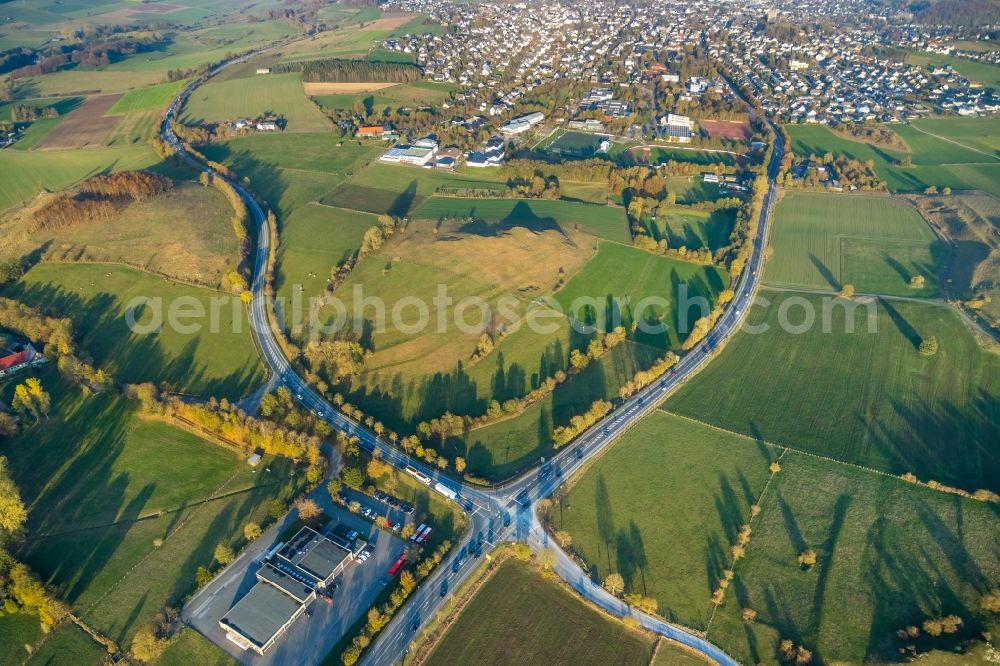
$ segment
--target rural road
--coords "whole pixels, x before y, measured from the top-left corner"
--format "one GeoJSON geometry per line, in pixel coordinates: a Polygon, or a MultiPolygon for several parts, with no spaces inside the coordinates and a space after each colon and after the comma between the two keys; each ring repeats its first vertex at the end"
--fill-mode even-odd
{"type": "MultiPolygon", "coordinates": [[[[775,179],[783,150],[780,132],[775,132],[777,144],[767,171],[769,187],[761,212],[750,260],[740,276],[733,299],[709,335],[691,350],[667,374],[627,400],[544,464],[501,486],[487,489],[447,478],[340,413],[301,378],[287,360],[270,326],[264,286],[271,236],[266,215],[252,195],[238,182],[228,181],[244,199],[256,224],[257,245],[251,286],[250,323],[262,354],[276,381],[285,385],[302,405],[339,430],[358,437],[362,449],[380,452],[383,459],[401,469],[409,465],[458,492],[457,501],[470,516],[470,528],[445,561],[417,589],[362,656],[361,665],[395,664],[404,658],[416,629],[439,610],[447,598],[440,595],[442,589],[456,590],[474,568],[469,561],[456,572],[452,568],[461,551],[479,542],[485,554],[505,540],[516,539],[557,552],[558,575],[584,597],[617,615],[632,614],[649,630],[692,647],[717,663],[735,666],[736,662],[714,645],[684,629],[654,617],[636,613],[594,584],[566,553],[549,541],[536,518],[536,502],[550,496],[563,482],[647,414],[655,410],[662,399],[701,369],[712,357],[711,353],[738,329],[758,288],[776,193],[775,179]]],[[[187,153],[170,125],[193,90],[224,68],[270,49],[264,49],[223,63],[188,85],[170,104],[160,127],[161,136],[190,165],[224,179],[187,153]]],[[[326,655],[317,653],[309,663],[320,663],[326,655]]],[[[248,567],[253,557],[244,559],[248,567]]]]}

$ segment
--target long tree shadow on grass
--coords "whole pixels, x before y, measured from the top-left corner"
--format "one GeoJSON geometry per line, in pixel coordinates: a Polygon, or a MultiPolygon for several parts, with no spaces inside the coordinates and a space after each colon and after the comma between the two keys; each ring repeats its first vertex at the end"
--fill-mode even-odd
{"type": "Polygon", "coordinates": [[[817,256],[810,252],[808,257],[823,278],[833,290],[839,291],[842,289],[842,285],[833,273],[817,256]]]}

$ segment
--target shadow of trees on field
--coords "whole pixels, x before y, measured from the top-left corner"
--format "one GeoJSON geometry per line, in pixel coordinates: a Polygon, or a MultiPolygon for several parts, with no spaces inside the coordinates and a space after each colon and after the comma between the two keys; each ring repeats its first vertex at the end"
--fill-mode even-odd
{"type": "Polygon", "coordinates": [[[814,254],[810,252],[809,255],[810,260],[819,272],[825,281],[829,284],[831,288],[837,291],[842,290],[842,285],[830,269],[825,264],[825,263],[814,254]]]}
{"type": "MultiPolygon", "coordinates": [[[[205,318],[197,321],[203,329],[186,336],[178,331],[186,340],[179,351],[170,353],[165,350],[159,339],[164,327],[147,333],[133,331],[126,317],[126,306],[115,293],[99,292],[91,296],[84,296],[56,283],[26,282],[22,280],[5,291],[6,295],[37,308],[49,315],[59,317],[67,316],[72,320],[74,333],[82,348],[92,356],[95,364],[110,371],[118,380],[133,383],[152,381],[172,391],[187,392],[237,399],[257,386],[262,377],[261,365],[255,353],[240,367],[223,376],[218,374],[197,356],[205,335],[230,335],[237,323],[246,330],[249,325],[244,316],[242,307],[225,306],[219,311],[219,332],[210,331],[207,305],[205,318]]],[[[144,323],[152,312],[148,305],[139,305],[132,310],[135,322],[144,323]]],[[[165,321],[172,301],[165,297],[161,310],[165,321]]],[[[151,298],[157,298],[157,294],[147,294],[151,298]]]]}

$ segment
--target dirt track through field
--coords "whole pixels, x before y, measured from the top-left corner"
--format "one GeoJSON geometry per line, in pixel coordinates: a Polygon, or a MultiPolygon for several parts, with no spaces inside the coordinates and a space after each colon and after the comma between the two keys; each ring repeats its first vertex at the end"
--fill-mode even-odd
{"type": "Polygon", "coordinates": [[[122,95],[118,93],[91,97],[67,115],[37,146],[41,150],[82,148],[80,147],[102,145],[109,131],[122,118],[118,116],[106,116],[105,114],[122,95]]]}

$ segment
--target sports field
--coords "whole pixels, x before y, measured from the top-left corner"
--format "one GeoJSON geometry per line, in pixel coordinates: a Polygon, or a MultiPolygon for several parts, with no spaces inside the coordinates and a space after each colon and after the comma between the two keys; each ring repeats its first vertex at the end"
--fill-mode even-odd
{"type": "Polygon", "coordinates": [[[708,248],[713,252],[728,244],[730,235],[735,224],[736,209],[726,209],[715,211],[709,211],[675,206],[668,209],[667,214],[648,221],[647,229],[654,240],[666,239],[670,248],[685,247],[690,250],[708,248]]]}
{"type": "Polygon", "coordinates": [[[911,157],[914,166],[902,167],[896,163],[904,154],[838,136],[822,125],[788,125],[788,130],[794,153],[804,157],[815,155],[821,157],[827,153],[841,154],[863,162],[872,160],[876,172],[892,192],[921,192],[931,185],[940,189],[947,186],[954,190],[980,189],[1000,197],[1000,163],[995,158],[955,144],[920,133],[915,129],[902,125],[893,127],[894,131],[908,141],[913,140],[911,157]]]}
{"type": "Polygon", "coordinates": [[[778,453],[771,446],[658,411],[640,422],[587,470],[566,496],[556,501],[551,514],[555,530],[567,530],[573,538],[572,550],[588,564],[587,568],[601,580],[613,571],[622,574],[628,591],[657,598],[659,615],[696,629],[706,630],[711,612],[710,596],[729,564],[729,549],[741,525],[749,521],[749,507],[756,502],[769,475],[768,466],[778,453]]]}
{"type": "Polygon", "coordinates": [[[244,117],[251,118],[266,114],[285,117],[287,124],[286,131],[305,132],[330,130],[332,126],[329,120],[305,95],[298,72],[209,82],[200,87],[192,94],[181,115],[182,122],[194,124],[205,122],[219,122],[244,117]]]}
{"type": "Polygon", "coordinates": [[[8,290],[8,295],[33,305],[46,307],[72,319],[82,347],[92,355],[96,364],[110,371],[118,380],[128,382],[152,381],[165,384],[174,390],[235,399],[257,387],[263,379],[263,368],[252,339],[244,307],[237,298],[215,291],[176,283],[132,269],[109,264],[43,264],[36,266],[8,290]],[[126,312],[133,312],[137,323],[149,326],[155,322],[157,309],[163,316],[161,329],[133,333],[126,318],[126,312]],[[168,317],[171,307],[177,308],[179,326],[170,326],[168,317]],[[201,310],[201,318],[183,314],[201,310]],[[144,299],[134,311],[133,299],[144,299]],[[194,330],[186,331],[186,326],[196,326],[194,330]]]}
{"type": "Polygon", "coordinates": [[[1000,358],[982,350],[956,314],[949,307],[885,300],[876,302],[875,333],[869,333],[868,308],[860,304],[853,314],[854,333],[847,332],[844,301],[825,306],[822,297],[765,291],[760,294],[770,300],[769,307],[753,307],[749,322],[770,326],[766,333],[739,333],[716,359],[665,403],[665,409],[770,442],[897,474],[910,471],[923,480],[932,479],[971,490],[1000,487],[1000,429],[1000,358]],[[806,306],[815,313],[815,323],[802,333],[781,328],[779,314],[785,307],[789,326],[802,325],[806,306]],[[922,356],[917,350],[921,338],[935,335],[940,349],[933,357],[922,356]],[[824,306],[831,313],[824,333],[824,306]]]}
{"type": "Polygon", "coordinates": [[[448,630],[426,662],[433,666],[474,663],[489,664],[543,663],[553,665],[613,664],[640,666],[648,664],[653,652],[653,639],[647,635],[630,631],[621,624],[584,604],[557,583],[543,577],[529,565],[508,559],[495,572],[464,609],[455,624],[448,630]]]}
{"type": "Polygon", "coordinates": [[[778,640],[785,638],[807,647],[821,663],[890,663],[898,656],[896,631],[908,625],[920,625],[925,618],[956,614],[964,620],[961,635],[976,639],[983,628],[979,600],[1000,578],[1000,566],[995,537],[1000,526],[994,506],[913,486],[903,481],[790,452],[781,459],[781,469],[763,497],[761,514],[754,520],[746,557],[735,565],[735,577],[707,635],[741,663],[774,662],[778,640]],[[816,566],[803,570],[796,558],[807,547],[817,554],[816,566]],[[748,625],[739,618],[743,607],[757,611],[756,621],[748,625]]]}
{"type": "Polygon", "coordinates": [[[44,189],[52,191],[64,189],[85,178],[107,169],[120,170],[143,168],[160,161],[148,145],[64,151],[22,151],[6,150],[0,151],[0,171],[5,175],[0,180],[0,210],[25,203],[44,189]]]}
{"type": "Polygon", "coordinates": [[[147,622],[165,605],[175,603],[193,588],[196,567],[209,564],[216,543],[235,540],[247,520],[262,520],[272,497],[288,497],[293,489],[289,463],[278,460],[268,462],[273,471],[254,473],[237,454],[165,423],[147,420],[135,413],[135,405],[108,392],[93,396],[63,382],[53,370],[42,374],[42,385],[53,396],[51,421],[12,440],[5,448],[12,474],[29,509],[28,537],[21,555],[43,580],[52,584],[83,618],[119,642],[147,622]],[[40,445],[49,453],[40,459],[37,454],[40,445]],[[156,538],[165,539],[159,548],[153,543],[156,538]]]}
{"type": "Polygon", "coordinates": [[[551,224],[563,229],[578,229],[606,239],[624,243],[631,242],[624,209],[577,202],[553,200],[463,198],[435,196],[425,201],[410,214],[415,218],[438,220],[466,218],[509,226],[525,226],[531,228],[551,224]]]}
{"type": "Polygon", "coordinates": [[[553,139],[545,144],[544,151],[556,155],[560,155],[568,157],[589,158],[596,153],[605,137],[589,133],[573,131],[562,131],[553,139]]]}
{"type": "Polygon", "coordinates": [[[839,290],[843,284],[852,283],[858,292],[906,296],[936,296],[938,292],[937,279],[947,260],[948,251],[914,207],[886,196],[851,195],[786,191],[777,207],[771,242],[774,252],[765,272],[765,283],[779,286],[839,290]],[[925,277],[925,286],[921,289],[910,288],[909,282],[916,274],[925,277]]]}
{"type": "Polygon", "coordinates": [[[625,150],[613,150],[609,151],[616,160],[624,166],[641,165],[647,164],[654,165],[664,164],[670,161],[691,163],[708,166],[720,164],[725,165],[731,165],[735,163],[735,157],[729,153],[658,145],[641,145],[632,147],[625,150]]]}
{"type": "Polygon", "coordinates": [[[172,190],[143,202],[135,203],[110,219],[97,224],[80,224],[57,230],[32,230],[24,217],[0,226],[5,249],[20,256],[36,253],[46,261],[125,263],[155,273],[216,288],[220,283],[224,270],[235,266],[239,247],[230,223],[233,208],[218,190],[181,180],[172,190]]]}

